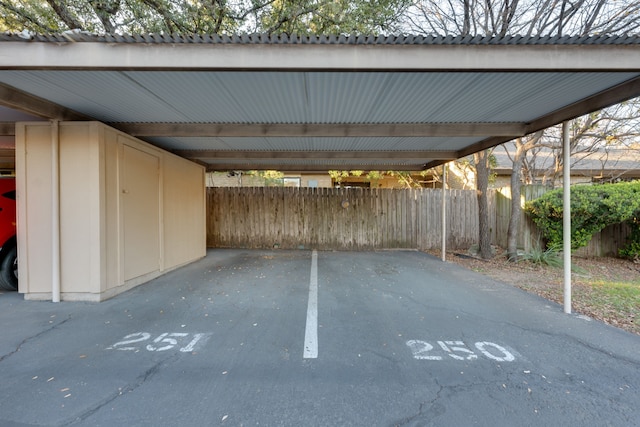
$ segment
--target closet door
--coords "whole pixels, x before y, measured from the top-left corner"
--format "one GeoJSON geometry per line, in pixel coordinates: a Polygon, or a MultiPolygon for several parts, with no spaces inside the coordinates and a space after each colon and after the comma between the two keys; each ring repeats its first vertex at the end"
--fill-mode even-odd
{"type": "Polygon", "coordinates": [[[123,230],[123,245],[124,279],[128,280],[160,269],[160,245],[159,241],[160,225],[159,166],[159,158],[149,153],[124,145],[123,156],[123,169],[121,192],[121,199],[123,230]]]}

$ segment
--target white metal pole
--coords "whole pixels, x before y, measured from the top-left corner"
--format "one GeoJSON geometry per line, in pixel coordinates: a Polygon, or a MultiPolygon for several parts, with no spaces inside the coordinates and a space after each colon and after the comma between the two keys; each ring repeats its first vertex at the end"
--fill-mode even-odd
{"type": "Polygon", "coordinates": [[[60,203],[59,170],[59,122],[53,119],[51,129],[51,148],[52,152],[51,171],[51,185],[52,203],[51,207],[52,211],[51,215],[52,237],[52,302],[60,302],[61,287],[60,286],[60,203]]]}
{"type": "Polygon", "coordinates": [[[442,244],[442,262],[446,261],[446,241],[447,235],[446,228],[447,224],[446,217],[446,207],[447,185],[447,162],[443,166],[443,173],[442,196],[442,222],[441,226],[442,244]]]}
{"type": "Polygon", "coordinates": [[[564,292],[564,312],[568,314],[572,312],[571,295],[571,230],[570,181],[571,168],[570,161],[570,150],[569,127],[569,122],[564,122],[562,127],[563,133],[563,236],[564,292]]]}

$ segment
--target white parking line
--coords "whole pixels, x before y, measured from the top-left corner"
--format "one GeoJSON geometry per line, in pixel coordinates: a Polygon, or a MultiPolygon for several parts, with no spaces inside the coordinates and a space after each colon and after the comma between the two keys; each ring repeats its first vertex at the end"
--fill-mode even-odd
{"type": "Polygon", "coordinates": [[[311,267],[309,293],[306,324],[304,347],[304,358],[318,358],[318,333],[317,329],[318,305],[318,283],[317,260],[317,251],[313,249],[311,267]]]}

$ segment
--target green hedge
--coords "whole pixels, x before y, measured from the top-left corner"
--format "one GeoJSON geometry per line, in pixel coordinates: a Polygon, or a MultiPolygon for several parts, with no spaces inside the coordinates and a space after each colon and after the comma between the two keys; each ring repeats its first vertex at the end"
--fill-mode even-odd
{"type": "MultiPolygon", "coordinates": [[[[572,249],[577,249],[587,245],[595,233],[610,225],[621,223],[626,223],[630,225],[632,230],[628,245],[620,251],[620,255],[632,258],[640,256],[640,181],[626,183],[576,186],[571,188],[571,241],[572,249]]],[[[543,234],[549,247],[562,247],[563,219],[563,190],[559,189],[548,192],[541,197],[527,203],[525,209],[543,234]]]]}

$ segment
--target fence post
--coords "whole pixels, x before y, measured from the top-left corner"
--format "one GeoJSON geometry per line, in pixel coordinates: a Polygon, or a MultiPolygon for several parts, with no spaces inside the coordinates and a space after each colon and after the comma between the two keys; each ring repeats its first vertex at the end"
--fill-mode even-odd
{"type": "Polygon", "coordinates": [[[447,187],[447,162],[443,166],[443,176],[442,199],[442,218],[441,227],[442,243],[441,252],[442,262],[446,261],[446,246],[447,232],[446,209],[447,187]]]}

